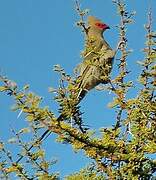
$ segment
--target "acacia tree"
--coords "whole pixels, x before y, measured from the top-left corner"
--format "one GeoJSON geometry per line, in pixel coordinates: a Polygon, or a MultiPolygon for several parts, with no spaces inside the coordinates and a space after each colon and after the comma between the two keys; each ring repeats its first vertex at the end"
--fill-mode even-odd
{"type": "MultiPolygon", "coordinates": [[[[34,93],[30,92],[27,84],[22,90],[18,89],[16,83],[1,75],[1,84],[0,91],[14,98],[15,102],[14,111],[20,110],[25,116],[29,124],[29,128],[24,128],[17,132],[12,130],[16,138],[10,140],[18,145],[21,149],[18,159],[14,160],[12,153],[6,149],[4,141],[0,143],[1,159],[0,166],[1,178],[8,179],[14,174],[22,179],[59,179],[59,174],[50,171],[52,165],[56,163],[55,159],[51,162],[47,161],[45,157],[46,152],[43,149],[42,144],[44,137],[50,133],[57,134],[57,142],[70,144],[75,151],[83,150],[84,154],[88,157],[93,160],[94,163],[76,173],[75,173],[64,178],[68,180],[81,179],[150,179],[155,177],[156,165],[156,161],[149,156],[156,153],[156,96],[155,92],[156,80],[156,66],[155,62],[156,58],[156,34],[152,29],[152,16],[151,11],[149,11],[147,24],[145,26],[146,32],[146,45],[143,50],[144,54],[144,59],[138,62],[141,67],[140,74],[138,78],[139,85],[135,86],[136,82],[126,81],[126,77],[132,75],[127,68],[127,57],[131,52],[127,46],[127,41],[126,30],[128,25],[132,22],[134,14],[127,12],[125,5],[122,0],[114,0],[113,2],[116,6],[120,17],[120,21],[118,26],[119,36],[119,51],[116,58],[118,59],[118,73],[114,79],[109,78],[109,82],[104,91],[111,91],[113,95],[113,101],[109,103],[109,107],[117,110],[117,117],[114,117],[116,123],[112,127],[99,129],[100,137],[95,135],[94,129],[86,128],[82,118],[79,105],[78,105],[76,96],[80,89],[76,89],[76,77],[72,77],[66,74],[63,68],[57,65],[54,70],[60,74],[59,89],[50,89],[57,94],[54,100],[60,105],[59,111],[62,117],[60,121],[48,107],[41,108],[40,104],[43,100],[34,93]],[[33,141],[25,142],[22,137],[25,133],[29,133],[30,129],[33,134],[33,141]],[[132,98],[128,98],[127,93],[131,88],[135,88],[136,95],[132,98]],[[49,129],[40,137],[38,132],[42,128],[49,129]],[[30,171],[30,165],[34,171],[30,171]]],[[[81,10],[78,1],[76,1],[76,8],[80,17],[80,21],[76,23],[85,33],[86,25],[84,18],[88,12],[81,10]]]]}

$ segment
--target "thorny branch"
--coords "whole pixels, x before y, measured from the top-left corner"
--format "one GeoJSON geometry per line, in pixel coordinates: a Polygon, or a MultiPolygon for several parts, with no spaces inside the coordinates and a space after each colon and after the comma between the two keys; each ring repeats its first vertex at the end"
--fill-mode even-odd
{"type": "Polygon", "coordinates": [[[88,30],[89,27],[87,27],[85,21],[84,22],[84,17],[88,12],[87,11],[89,10],[81,10],[79,1],[77,0],[75,1],[76,7],[76,9],[80,17],[80,21],[76,23],[78,24],[77,25],[81,27],[82,28],[82,32],[84,32],[87,36],[88,30]]]}

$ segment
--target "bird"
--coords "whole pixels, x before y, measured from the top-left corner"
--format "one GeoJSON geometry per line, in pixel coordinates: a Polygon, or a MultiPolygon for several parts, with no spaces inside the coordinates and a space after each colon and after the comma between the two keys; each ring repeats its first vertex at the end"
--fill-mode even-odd
{"type": "Polygon", "coordinates": [[[89,91],[101,83],[105,84],[109,82],[109,78],[108,78],[112,68],[113,60],[115,55],[115,51],[111,48],[104,38],[102,33],[111,28],[106,24],[104,23],[99,19],[93,16],[89,16],[88,19],[88,31],[86,32],[85,49],[82,54],[83,61],[76,68],[76,72],[80,73],[79,74],[79,82],[78,87],[80,91],[78,95],[79,101],[81,101],[89,91]]]}
{"type": "MultiPolygon", "coordinates": [[[[78,99],[77,103],[78,105],[81,101],[89,91],[101,83],[106,84],[109,82],[109,76],[112,68],[113,62],[114,57],[116,52],[112,49],[106,41],[103,36],[103,33],[108,29],[110,29],[110,27],[99,19],[94,16],[88,16],[88,26],[85,37],[85,46],[84,50],[82,54],[83,61],[76,67],[76,71],[78,72],[78,76],[76,81],[77,83],[76,85],[79,91],[77,97],[78,99]]],[[[47,129],[36,142],[40,142],[44,139],[51,134],[51,130],[47,129]]],[[[64,117],[61,113],[60,116],[56,119],[59,121],[63,120],[64,117]]],[[[15,163],[19,163],[23,157],[22,155],[15,163]]],[[[29,152],[34,146],[33,143],[28,149],[29,152]]],[[[85,132],[81,126],[80,127],[81,132],[85,132]]],[[[77,118],[77,114],[75,117],[77,118]]]]}

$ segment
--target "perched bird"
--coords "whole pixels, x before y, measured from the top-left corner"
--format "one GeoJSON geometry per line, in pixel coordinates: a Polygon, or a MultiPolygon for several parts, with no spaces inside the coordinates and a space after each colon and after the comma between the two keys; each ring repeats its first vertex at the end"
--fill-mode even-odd
{"type": "Polygon", "coordinates": [[[104,84],[108,83],[108,77],[111,71],[112,67],[113,60],[115,55],[115,51],[112,50],[108,43],[104,40],[103,33],[105,30],[109,29],[109,26],[105,24],[95,17],[93,16],[89,16],[88,19],[88,30],[86,34],[86,39],[85,50],[83,51],[82,58],[84,58],[82,63],[78,65],[79,66],[75,69],[79,72],[79,81],[78,88],[80,88],[80,92],[78,96],[80,100],[85,96],[88,91],[92,89],[96,86],[101,83],[105,83],[104,84]]]}
{"type": "MultiPolygon", "coordinates": [[[[103,33],[106,30],[110,27],[95,17],[93,16],[89,16],[88,19],[88,28],[86,34],[86,38],[85,49],[82,54],[83,62],[78,65],[76,69],[78,71],[79,75],[77,82],[78,82],[77,86],[80,91],[77,98],[78,98],[78,103],[81,101],[88,91],[89,91],[99,84],[104,82],[104,84],[108,83],[109,79],[108,77],[111,71],[112,67],[113,60],[115,55],[115,51],[112,50],[108,43],[104,40],[103,33]]],[[[36,142],[40,142],[52,132],[48,128],[36,142]]],[[[64,118],[62,114],[56,119],[59,121],[63,120],[64,118]]],[[[17,164],[25,156],[21,156],[16,162],[17,164]]],[[[29,152],[34,146],[34,144],[28,148],[29,152]]],[[[81,126],[81,124],[79,127],[82,132],[85,132],[81,126]]],[[[74,118],[78,119],[76,114],[74,118]]]]}

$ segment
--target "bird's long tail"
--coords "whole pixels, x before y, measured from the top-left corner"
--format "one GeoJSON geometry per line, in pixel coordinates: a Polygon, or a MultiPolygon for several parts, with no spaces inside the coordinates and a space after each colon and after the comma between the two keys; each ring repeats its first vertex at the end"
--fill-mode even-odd
{"type": "MultiPolygon", "coordinates": [[[[48,137],[49,137],[50,133],[51,135],[51,131],[52,130],[48,129],[32,144],[27,150],[28,151],[29,151],[36,145],[34,144],[40,143],[48,137]]],[[[87,131],[84,129],[83,129],[82,125],[79,112],[76,112],[72,118],[73,118],[75,122],[78,126],[81,132],[84,133],[87,131]]],[[[79,96],[78,99],[79,99],[77,105],[78,105],[85,95],[87,93],[83,94],[83,92],[80,92],[78,96],[79,96]]],[[[57,119],[58,123],[61,121],[63,121],[64,117],[61,113],[60,115],[57,119]]],[[[16,161],[16,163],[19,163],[24,157],[25,156],[20,156],[16,161]]]]}

